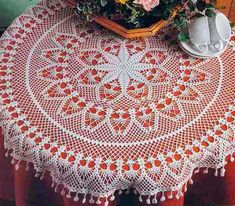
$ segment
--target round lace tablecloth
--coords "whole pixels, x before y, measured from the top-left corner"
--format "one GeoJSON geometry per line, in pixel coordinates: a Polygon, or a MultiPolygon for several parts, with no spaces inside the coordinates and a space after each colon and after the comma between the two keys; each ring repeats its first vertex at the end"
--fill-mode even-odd
{"type": "Polygon", "coordinates": [[[235,101],[235,89],[234,85],[235,75],[235,37],[233,37],[226,51],[219,58],[205,59],[195,59],[184,54],[174,42],[174,32],[170,26],[163,29],[154,37],[142,39],[125,40],[96,25],[88,25],[81,21],[72,9],[66,8],[66,2],[47,0],[29,9],[16,19],[0,39],[0,98],[1,108],[0,125],[4,129],[5,147],[16,162],[16,170],[21,160],[33,163],[38,175],[43,175],[46,171],[50,172],[56,187],[61,184],[68,190],[67,197],[76,192],[74,199],[78,201],[78,194],[84,194],[84,199],[89,198],[90,202],[99,201],[100,196],[113,201],[115,191],[133,188],[140,194],[140,202],[143,194],[147,203],[157,203],[159,193],[163,202],[167,197],[181,196],[191,179],[193,171],[203,167],[206,173],[209,167],[215,169],[215,176],[219,172],[224,175],[225,158],[229,155],[232,162],[235,149],[235,101]]]}

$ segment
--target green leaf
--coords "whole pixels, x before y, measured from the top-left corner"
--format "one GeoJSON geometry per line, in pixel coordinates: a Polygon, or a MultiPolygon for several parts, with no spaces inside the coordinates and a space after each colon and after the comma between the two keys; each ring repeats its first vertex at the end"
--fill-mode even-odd
{"type": "Polygon", "coordinates": [[[88,13],[88,8],[85,4],[83,7],[83,13],[86,14],[88,13]]]}
{"type": "Polygon", "coordinates": [[[211,9],[206,9],[205,14],[207,15],[205,16],[211,17],[215,16],[215,12],[211,9]]]}
{"type": "Polygon", "coordinates": [[[77,10],[80,12],[84,11],[83,10],[82,6],[78,4],[77,6],[77,10]]]}
{"type": "Polygon", "coordinates": [[[92,15],[87,15],[86,18],[87,22],[91,22],[93,19],[92,15]]]}
{"type": "Polygon", "coordinates": [[[101,6],[103,6],[103,7],[107,5],[107,0],[100,0],[101,6]]]}
{"type": "Polygon", "coordinates": [[[180,32],[178,35],[178,40],[184,42],[188,42],[189,41],[189,37],[188,33],[184,32],[180,32]]]}
{"type": "Polygon", "coordinates": [[[194,11],[195,9],[195,5],[193,1],[189,0],[188,4],[190,11],[194,11]]]}

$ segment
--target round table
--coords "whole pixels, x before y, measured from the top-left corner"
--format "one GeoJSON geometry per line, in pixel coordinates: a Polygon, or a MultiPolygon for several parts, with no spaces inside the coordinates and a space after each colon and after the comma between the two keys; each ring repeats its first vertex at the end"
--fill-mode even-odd
{"type": "Polygon", "coordinates": [[[132,189],[139,194],[139,200],[151,204],[174,198],[179,199],[187,189],[187,184],[192,182],[191,176],[202,168],[205,174],[210,169],[214,169],[215,176],[225,174],[226,157],[233,161],[233,153],[235,149],[234,133],[235,129],[235,89],[234,85],[235,73],[235,37],[233,36],[226,51],[218,58],[200,59],[190,57],[181,51],[176,41],[176,33],[169,24],[159,32],[157,36],[141,39],[123,39],[94,24],[86,24],[76,15],[73,9],[67,7],[64,1],[46,0],[24,12],[7,30],[0,40],[0,103],[1,107],[0,120],[4,138],[4,146],[8,150],[6,154],[11,156],[17,170],[21,163],[33,164],[37,176],[43,177],[46,172],[50,172],[55,190],[60,190],[62,194],[77,201],[101,204],[104,199],[105,206],[115,199],[114,192],[132,189]]]}

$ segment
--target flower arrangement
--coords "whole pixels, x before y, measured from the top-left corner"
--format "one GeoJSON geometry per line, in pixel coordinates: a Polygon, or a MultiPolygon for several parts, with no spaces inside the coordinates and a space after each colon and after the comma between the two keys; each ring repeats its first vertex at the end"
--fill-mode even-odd
{"type": "Polygon", "coordinates": [[[145,27],[150,25],[157,20],[166,19],[171,15],[173,9],[177,6],[182,4],[186,0],[91,0],[77,0],[77,6],[78,12],[82,14],[83,18],[86,18],[87,21],[91,21],[94,14],[100,16],[104,16],[110,19],[118,21],[126,27],[130,29],[136,28],[140,28],[145,27]]]}
{"type": "MultiPolygon", "coordinates": [[[[188,19],[191,14],[196,15],[206,15],[210,16],[214,14],[213,10],[217,0],[91,0],[77,0],[77,12],[82,15],[82,17],[88,21],[92,21],[94,16],[102,16],[107,18],[118,23],[128,29],[144,28],[153,25],[156,21],[167,20],[172,14],[175,10],[177,14],[174,19],[174,26],[178,28],[182,32],[184,28],[188,19]]],[[[185,39],[185,36],[181,32],[181,39],[185,39]]]]}

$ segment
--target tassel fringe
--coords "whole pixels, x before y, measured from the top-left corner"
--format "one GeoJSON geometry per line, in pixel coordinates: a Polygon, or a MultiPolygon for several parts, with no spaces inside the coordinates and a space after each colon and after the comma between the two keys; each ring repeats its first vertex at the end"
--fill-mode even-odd
{"type": "MultiPolygon", "coordinates": [[[[176,199],[180,199],[184,194],[187,190],[187,184],[193,184],[193,180],[190,178],[186,183],[182,185],[182,187],[176,189],[172,188],[167,191],[164,191],[160,192],[160,196],[159,200],[158,197],[159,192],[157,192],[153,195],[147,195],[146,199],[145,200],[146,204],[149,205],[154,204],[154,205],[158,204],[158,201],[163,202],[167,199],[172,199],[175,197],[176,199]],[[166,192],[169,192],[167,196],[166,192]]],[[[110,200],[110,202],[115,200],[115,195],[113,192],[110,196],[104,197],[98,197],[91,195],[89,195],[90,197],[88,201],[91,205],[92,204],[96,203],[98,205],[102,204],[101,198],[104,198],[104,206],[108,206],[110,200]]],[[[73,196],[73,201],[76,202],[80,201],[79,195],[83,195],[80,193],[75,193],[67,188],[63,186],[63,187],[60,192],[62,196],[66,195],[66,198],[71,199],[72,197],[72,193],[76,195],[73,196]],[[68,189],[68,193],[66,194],[65,190],[66,189],[68,189]]],[[[15,170],[19,170],[22,160],[17,160],[14,158],[14,154],[8,149],[5,154],[6,157],[12,156],[12,158],[11,162],[14,166],[15,170]]],[[[225,175],[226,169],[225,171],[225,166],[227,162],[224,162],[224,166],[215,169],[214,176],[219,176],[224,177],[225,175]]],[[[41,181],[45,176],[46,171],[41,172],[39,169],[34,167],[35,171],[35,177],[40,178],[41,181]]],[[[199,173],[201,169],[203,174],[208,174],[209,170],[208,166],[203,168],[203,169],[199,167],[192,172],[195,174],[199,173]]],[[[60,184],[54,181],[52,181],[52,185],[50,186],[55,189],[53,191],[58,192],[60,184]]],[[[81,201],[84,205],[87,201],[87,193],[86,192],[81,200],[81,201]]],[[[25,168],[26,171],[29,171],[31,162],[27,162],[25,168]]],[[[139,201],[143,203],[143,196],[146,196],[145,194],[139,194],[139,201]]],[[[230,162],[234,162],[235,158],[231,154],[229,157],[230,162]]],[[[121,188],[117,193],[119,195],[123,194],[123,192],[121,188]]],[[[125,194],[129,194],[131,190],[127,189],[126,188],[125,194]]],[[[133,191],[136,196],[139,192],[135,189],[133,191]]]]}

